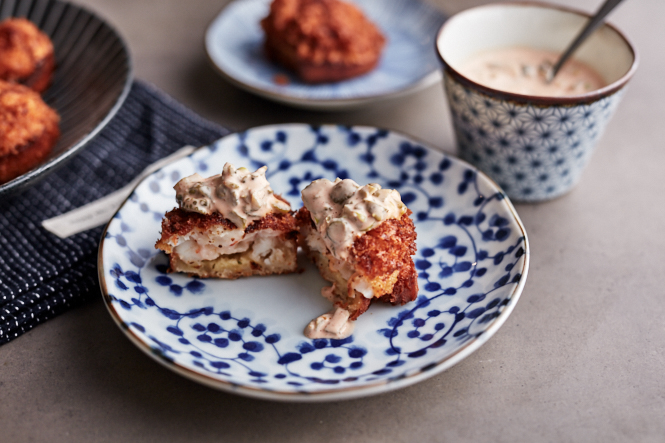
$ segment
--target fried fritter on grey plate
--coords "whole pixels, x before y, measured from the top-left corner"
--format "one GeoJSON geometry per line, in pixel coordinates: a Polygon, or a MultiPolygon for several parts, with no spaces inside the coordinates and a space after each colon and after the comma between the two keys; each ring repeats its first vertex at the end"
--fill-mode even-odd
{"type": "Polygon", "coordinates": [[[6,82],[0,80],[0,184],[15,178],[32,169],[46,159],[60,135],[58,114],[43,101],[38,93],[22,85],[6,82]]]}
{"type": "Polygon", "coordinates": [[[23,84],[40,93],[47,89],[50,84],[55,64],[54,50],[52,42],[46,34],[42,32],[29,20],[22,18],[11,18],[0,22],[0,79],[11,82],[23,84]]]}

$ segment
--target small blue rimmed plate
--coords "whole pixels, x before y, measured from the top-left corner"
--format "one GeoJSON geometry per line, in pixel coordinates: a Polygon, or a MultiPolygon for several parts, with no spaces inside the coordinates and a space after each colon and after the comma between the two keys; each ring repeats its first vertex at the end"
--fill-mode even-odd
{"type": "Polygon", "coordinates": [[[167,367],[191,379],[216,388],[252,397],[286,401],[319,401],[354,398],[393,390],[424,380],[456,364],[484,344],[506,320],[516,304],[525,284],[529,260],[529,248],[525,230],[510,202],[492,181],[469,164],[431,149],[404,135],[371,127],[313,126],[301,124],[259,127],[224,138],[159,171],[143,181],[108,224],[99,249],[99,279],[107,308],[124,333],[142,350],[167,367]],[[308,340],[302,335],[305,324],[329,309],[329,303],[319,293],[325,284],[314,267],[302,260],[305,272],[298,274],[247,278],[230,281],[192,278],[179,274],[166,274],[167,257],[154,249],[164,213],[175,206],[173,186],[180,178],[198,172],[207,176],[219,172],[226,161],[251,168],[268,165],[268,177],[274,190],[287,198],[295,209],[301,206],[300,190],[315,178],[349,177],[360,183],[374,182],[399,190],[405,203],[412,209],[418,237],[415,260],[420,290],[418,300],[401,307],[375,303],[357,322],[354,334],[346,340],[308,340]]]}
{"type": "Polygon", "coordinates": [[[326,110],[350,108],[413,92],[438,82],[441,78],[440,66],[434,47],[436,33],[445,20],[444,15],[433,7],[417,0],[358,0],[354,1],[381,30],[387,38],[387,43],[378,67],[364,76],[336,83],[317,85],[304,84],[281,67],[272,63],[265,58],[263,51],[264,34],[260,26],[260,20],[268,15],[270,0],[238,0],[231,3],[216,17],[207,30],[205,44],[208,55],[214,66],[227,80],[245,90],[272,100],[303,108],[326,110]],[[286,75],[290,79],[288,85],[278,85],[274,79],[277,74],[286,75]]]}

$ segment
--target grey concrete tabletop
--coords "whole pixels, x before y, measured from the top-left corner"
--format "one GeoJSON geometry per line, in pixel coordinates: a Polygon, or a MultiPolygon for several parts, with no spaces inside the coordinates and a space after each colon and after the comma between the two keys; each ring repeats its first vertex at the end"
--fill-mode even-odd
{"type": "MultiPolygon", "coordinates": [[[[89,442],[121,441],[338,442],[408,442],[665,441],[665,184],[665,59],[663,55],[665,3],[660,0],[626,1],[610,18],[632,41],[641,54],[641,64],[579,185],[566,196],[547,203],[515,205],[528,233],[532,249],[531,267],[524,292],[511,317],[488,343],[456,366],[419,384],[382,395],[341,402],[313,404],[290,404],[255,400],[220,392],[185,379],[149,359],[117,329],[100,298],[45,323],[0,348],[0,441],[89,442]]],[[[455,143],[441,84],[407,97],[348,112],[318,113],[289,108],[245,93],[221,79],[209,65],[202,44],[206,27],[227,2],[223,0],[78,0],[113,23],[127,40],[134,58],[136,77],[152,83],[206,118],[235,129],[280,122],[318,122],[372,125],[398,130],[417,137],[448,153],[455,153],[455,143]]],[[[428,0],[449,14],[479,4],[483,0],[428,0]]],[[[563,4],[593,12],[601,0],[556,0],[563,4]]]]}

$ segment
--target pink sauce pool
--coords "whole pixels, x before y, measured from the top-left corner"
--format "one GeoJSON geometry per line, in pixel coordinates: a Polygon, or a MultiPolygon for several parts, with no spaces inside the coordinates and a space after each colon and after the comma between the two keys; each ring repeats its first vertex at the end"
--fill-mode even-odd
{"type": "Polygon", "coordinates": [[[548,71],[558,59],[560,54],[550,51],[521,47],[511,47],[482,52],[475,55],[462,64],[459,71],[471,80],[482,85],[498,90],[525,95],[557,97],[580,95],[602,88],[606,83],[599,73],[587,65],[575,59],[569,59],[559,71],[553,81],[548,84],[546,77],[548,71]]]}

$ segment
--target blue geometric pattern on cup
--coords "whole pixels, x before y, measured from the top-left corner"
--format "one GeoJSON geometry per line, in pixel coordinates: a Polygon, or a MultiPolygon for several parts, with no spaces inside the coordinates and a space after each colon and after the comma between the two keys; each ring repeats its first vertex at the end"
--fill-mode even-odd
{"type": "Polygon", "coordinates": [[[494,179],[512,199],[523,201],[538,201],[550,199],[564,194],[578,182],[590,158],[599,138],[611,117],[622,95],[621,91],[590,104],[541,106],[520,104],[511,101],[495,99],[461,85],[449,75],[444,72],[444,84],[451,112],[460,155],[494,179]]]}
{"type": "MultiPolygon", "coordinates": [[[[138,187],[108,226],[102,247],[106,299],[117,320],[167,365],[175,365],[227,385],[283,393],[315,393],[333,389],[361,388],[376,384],[386,384],[430,370],[485,333],[507,307],[519,297],[518,287],[528,262],[528,247],[521,227],[503,193],[478,171],[461,161],[425,147],[397,133],[374,128],[334,126],[315,127],[297,124],[257,128],[227,137],[155,173],[138,187]],[[219,172],[226,161],[252,168],[268,165],[268,177],[274,190],[288,199],[294,208],[301,207],[300,192],[312,179],[350,177],[361,183],[373,182],[399,190],[405,203],[411,208],[418,236],[415,261],[420,289],[418,300],[401,307],[376,304],[357,321],[355,334],[345,340],[306,340],[301,331],[313,315],[299,309],[311,301],[326,303],[317,292],[324,284],[312,268],[304,274],[240,279],[235,281],[207,280],[166,273],[168,258],[153,248],[160,231],[161,217],[176,204],[172,187],[179,179],[195,172],[208,176],[219,172]],[[299,278],[314,279],[313,285],[281,303],[268,293],[299,278]],[[289,304],[288,316],[280,318],[277,309],[289,304]]],[[[297,293],[304,280],[290,288],[297,293]]]]}

